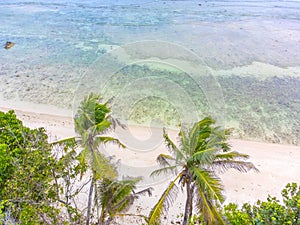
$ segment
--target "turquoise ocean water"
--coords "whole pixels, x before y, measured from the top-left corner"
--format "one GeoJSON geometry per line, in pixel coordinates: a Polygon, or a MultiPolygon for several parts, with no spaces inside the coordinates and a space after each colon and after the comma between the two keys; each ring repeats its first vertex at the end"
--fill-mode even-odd
{"type": "MultiPolygon", "coordinates": [[[[114,103],[115,114],[124,119],[130,119],[133,123],[147,124],[154,120],[172,126],[177,125],[182,116],[178,111],[178,107],[187,111],[196,110],[199,117],[208,113],[210,105],[206,91],[200,88],[186,71],[182,70],[180,64],[185,58],[176,58],[176,50],[171,65],[156,63],[137,63],[124,66],[113,75],[97,77],[96,64],[101,64],[102,56],[129,44],[151,40],[162,45],[162,53],[155,52],[157,58],[163,58],[165,45],[161,43],[168,43],[197,56],[203,65],[208,69],[218,85],[217,91],[224,101],[224,105],[219,113],[223,115],[226,126],[235,128],[235,136],[245,138],[281,143],[300,144],[300,1],[259,1],[155,1],[141,0],[137,1],[61,0],[26,1],[22,0],[1,0],[0,5],[0,81],[0,98],[57,106],[63,108],[72,108],[74,95],[92,90],[99,84],[109,81],[109,98],[115,94],[124,96],[114,103]],[[3,48],[7,40],[14,42],[15,46],[8,50],[3,48]],[[173,93],[170,98],[162,99],[158,92],[173,93]],[[194,109],[186,105],[186,99],[191,99],[194,109]],[[143,96],[139,98],[133,97],[142,92],[143,96]],[[139,80],[134,86],[130,84],[139,80]]],[[[210,81],[204,80],[202,85],[210,81]]]]}

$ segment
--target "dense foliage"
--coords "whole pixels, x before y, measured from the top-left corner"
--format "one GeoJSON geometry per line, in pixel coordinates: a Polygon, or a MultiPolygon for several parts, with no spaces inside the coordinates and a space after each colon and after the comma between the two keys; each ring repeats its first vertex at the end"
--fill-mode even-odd
{"type": "Polygon", "coordinates": [[[47,136],[43,128],[37,129],[30,129],[24,126],[21,121],[17,119],[13,111],[10,111],[6,113],[0,112],[0,193],[0,215],[2,220],[20,224],[56,224],[59,220],[59,210],[52,204],[57,200],[56,185],[52,183],[54,178],[52,174],[57,165],[51,154],[51,147],[47,140],[47,136]]]}
{"type": "Polygon", "coordinates": [[[297,187],[296,182],[291,184],[287,184],[285,189],[282,190],[283,204],[275,197],[268,196],[267,201],[257,201],[256,205],[245,204],[239,209],[237,205],[232,203],[224,207],[224,215],[229,223],[233,225],[239,225],[243,224],[248,225],[296,225],[300,224],[300,186],[297,187]]]}

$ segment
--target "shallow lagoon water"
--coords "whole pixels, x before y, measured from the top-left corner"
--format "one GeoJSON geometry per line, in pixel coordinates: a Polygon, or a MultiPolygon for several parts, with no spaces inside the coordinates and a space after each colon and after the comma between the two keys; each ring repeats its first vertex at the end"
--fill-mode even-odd
{"type": "MultiPolygon", "coordinates": [[[[121,46],[140,41],[153,40],[168,42],[185,49],[198,56],[204,66],[210,70],[209,75],[215,77],[221,89],[225,104],[223,113],[226,126],[235,128],[235,136],[250,139],[266,140],[272,142],[299,144],[300,132],[300,1],[139,1],[99,1],[93,0],[81,1],[77,0],[67,1],[62,0],[28,1],[0,1],[0,40],[3,46],[7,40],[17,43],[11,50],[0,49],[1,70],[0,75],[1,81],[0,85],[1,97],[12,100],[27,101],[69,108],[73,108],[73,99],[82,87],[86,91],[94,90],[95,79],[101,82],[108,82],[111,86],[108,97],[113,96],[114,91],[123,92],[129,97],[114,104],[115,116],[130,120],[134,123],[150,124],[161,123],[168,126],[176,126],[181,118],[178,108],[187,108],[185,98],[190,98],[199,112],[199,117],[209,113],[209,105],[204,92],[195,85],[190,75],[181,70],[178,64],[169,65],[158,63],[142,65],[138,63],[126,66],[112,76],[102,77],[93,76],[90,69],[96,63],[101,63],[101,57],[121,46]],[[177,101],[159,98],[156,89],[149,88],[149,78],[156,81],[162,80],[166,81],[159,90],[169,92],[177,101]],[[145,91],[143,97],[130,104],[127,100],[135,97],[139,90],[129,87],[133,79],[148,80],[138,86],[145,91]],[[178,89],[185,92],[183,96],[174,90],[174,83],[178,89]],[[130,115],[124,115],[123,111],[126,107],[131,110],[130,115]]],[[[157,59],[162,56],[158,52],[157,59]]]]}

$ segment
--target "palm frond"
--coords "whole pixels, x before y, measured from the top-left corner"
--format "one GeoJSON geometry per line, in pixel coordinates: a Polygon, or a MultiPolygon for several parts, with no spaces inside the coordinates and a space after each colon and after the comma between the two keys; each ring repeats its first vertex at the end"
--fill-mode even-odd
{"type": "Polygon", "coordinates": [[[87,160],[88,161],[90,153],[89,149],[85,148],[84,147],[78,155],[77,158],[80,164],[86,164],[87,160]]]}
{"type": "Polygon", "coordinates": [[[113,183],[111,188],[113,191],[112,190],[112,195],[110,199],[110,207],[109,212],[110,210],[110,215],[120,212],[124,212],[125,210],[129,208],[129,205],[133,204],[134,198],[131,194],[134,189],[136,184],[140,180],[126,180],[124,181],[118,181],[113,183]]]}
{"type": "Polygon", "coordinates": [[[122,200],[117,203],[118,204],[113,205],[109,211],[109,214],[112,218],[116,213],[120,212],[124,212],[128,211],[129,207],[132,203],[131,196],[129,195],[130,196],[125,196],[122,200]]]}
{"type": "Polygon", "coordinates": [[[177,166],[175,165],[173,166],[165,167],[160,169],[154,170],[150,175],[150,177],[157,176],[161,175],[161,174],[176,173],[177,171],[177,166]]]}
{"type": "Polygon", "coordinates": [[[260,171],[255,167],[253,163],[244,161],[245,160],[249,158],[249,155],[241,153],[235,151],[231,151],[231,152],[222,153],[215,155],[214,163],[212,164],[212,168],[216,169],[220,172],[224,172],[231,168],[232,168],[240,172],[247,172],[251,170],[255,170],[253,171],[258,172],[260,171]]]}
{"type": "Polygon", "coordinates": [[[228,142],[227,144],[227,137],[225,135],[223,130],[219,130],[221,131],[216,131],[211,137],[207,144],[207,146],[213,146],[222,151],[223,152],[227,152],[231,150],[231,146],[228,142]],[[217,132],[218,134],[215,133],[217,132]]]}
{"type": "Polygon", "coordinates": [[[143,195],[148,194],[149,197],[153,195],[152,194],[153,189],[154,188],[151,187],[147,188],[137,192],[133,192],[136,197],[140,196],[138,195],[143,195]]]}
{"type": "Polygon", "coordinates": [[[74,120],[76,133],[82,135],[84,131],[85,131],[98,124],[105,120],[105,118],[109,115],[110,111],[105,102],[104,104],[101,103],[102,99],[99,95],[92,93],[90,95],[86,96],[82,102],[81,103],[76,115],[75,116],[74,120]]]}
{"type": "Polygon", "coordinates": [[[228,152],[222,153],[215,155],[215,160],[225,160],[242,159],[248,159],[249,157],[249,155],[241,153],[235,151],[232,151],[228,152]]]}
{"type": "Polygon", "coordinates": [[[75,145],[76,141],[75,137],[71,137],[69,138],[63,139],[56,141],[50,143],[51,146],[58,145],[75,145]]]}
{"type": "Polygon", "coordinates": [[[181,127],[181,128],[178,135],[179,136],[180,144],[180,148],[182,155],[182,156],[180,155],[179,154],[178,159],[182,159],[186,160],[191,155],[193,150],[191,149],[190,144],[190,138],[191,137],[187,136],[187,131],[185,131],[184,127],[181,127]],[[182,157],[183,155],[185,157],[182,157]]]}
{"type": "Polygon", "coordinates": [[[211,164],[213,162],[215,155],[216,154],[214,154],[216,150],[212,147],[213,148],[208,148],[197,152],[195,153],[188,159],[187,164],[192,164],[196,165],[205,164],[211,164]]]}
{"type": "Polygon", "coordinates": [[[179,160],[184,159],[184,155],[183,154],[180,150],[174,143],[170,138],[167,133],[165,127],[163,130],[163,136],[167,147],[170,152],[171,153],[175,155],[176,156],[176,160],[181,161],[179,160]]]}
{"type": "Polygon", "coordinates": [[[193,127],[189,133],[189,139],[190,145],[189,143],[190,151],[191,151],[193,152],[189,152],[189,156],[190,155],[197,150],[197,146],[199,141],[199,136],[200,128],[199,123],[195,123],[193,127]]]}
{"type": "Polygon", "coordinates": [[[160,165],[165,167],[167,166],[171,166],[170,162],[168,161],[175,161],[175,160],[172,156],[165,154],[160,154],[157,158],[156,160],[160,165]]]}
{"type": "Polygon", "coordinates": [[[202,127],[200,128],[211,126],[213,124],[215,124],[215,120],[211,118],[213,117],[210,116],[208,116],[202,119],[202,120],[198,122],[198,126],[202,127]]]}
{"type": "Polygon", "coordinates": [[[92,132],[94,135],[104,133],[104,131],[105,131],[111,126],[111,122],[105,119],[99,123],[94,125],[93,127],[92,125],[92,132]]]}
{"type": "Polygon", "coordinates": [[[178,189],[175,183],[180,176],[179,174],[170,184],[164,192],[159,200],[155,206],[153,207],[147,220],[148,225],[155,225],[160,224],[160,219],[162,215],[163,214],[167,212],[169,208],[172,204],[173,203],[178,191],[178,189]]]}
{"type": "MultiPolygon", "coordinates": [[[[211,146],[206,147],[208,142],[211,138],[213,130],[214,129],[210,126],[216,122],[210,117],[205,117],[205,118],[198,122],[194,124],[192,131],[194,130],[196,136],[196,131],[197,133],[197,144],[195,148],[194,146],[194,151],[200,151],[211,146]]],[[[192,144],[195,145],[195,143],[192,144]]]]}
{"type": "Polygon", "coordinates": [[[227,152],[231,150],[231,145],[225,141],[224,141],[220,143],[220,148],[224,151],[222,152],[227,152]]]}
{"type": "Polygon", "coordinates": [[[113,193],[113,195],[111,199],[111,202],[114,203],[120,202],[125,196],[129,196],[132,192],[136,186],[137,183],[143,179],[140,177],[137,178],[132,179],[117,181],[113,182],[112,185],[114,185],[116,187],[113,193]]]}
{"type": "Polygon", "coordinates": [[[122,128],[123,129],[127,129],[127,126],[120,121],[120,120],[115,118],[109,117],[109,121],[111,122],[111,126],[113,130],[118,126],[122,128]]]}
{"type": "Polygon", "coordinates": [[[195,182],[199,189],[207,195],[209,199],[215,200],[222,203],[224,200],[224,198],[222,194],[223,187],[222,186],[219,178],[217,178],[213,172],[195,167],[189,167],[189,171],[191,174],[195,182]]]}
{"type": "Polygon", "coordinates": [[[212,125],[215,124],[215,120],[212,119],[212,117],[205,117],[205,118],[199,121],[196,126],[198,126],[200,131],[199,133],[200,139],[206,140],[204,139],[206,139],[211,135],[212,131],[212,125]]]}
{"type": "Polygon", "coordinates": [[[134,197],[132,194],[136,184],[141,180],[140,176],[139,178],[132,178],[124,180],[120,180],[103,179],[99,184],[97,190],[98,196],[98,201],[102,208],[102,221],[106,218],[108,213],[112,217],[118,213],[126,211],[133,202],[134,201],[134,197]]]}
{"type": "Polygon", "coordinates": [[[98,147],[101,144],[105,144],[110,143],[115,144],[122,148],[126,148],[126,146],[116,138],[115,138],[108,136],[98,136],[94,138],[94,147],[98,147]]]}
{"type": "Polygon", "coordinates": [[[81,139],[80,144],[82,147],[87,146],[91,146],[93,143],[92,144],[93,140],[93,139],[89,132],[90,131],[84,131],[80,136],[81,139]]]}
{"type": "Polygon", "coordinates": [[[81,135],[83,132],[87,130],[91,127],[95,125],[95,121],[94,120],[93,115],[82,110],[79,110],[77,115],[75,115],[74,122],[75,128],[75,132],[81,135]]]}
{"type": "Polygon", "coordinates": [[[217,224],[224,225],[226,224],[223,219],[222,217],[216,208],[213,201],[212,201],[207,197],[206,193],[202,191],[203,190],[196,186],[195,193],[196,191],[196,196],[195,201],[197,210],[199,215],[203,215],[203,216],[205,220],[206,224],[210,225],[211,224],[217,224]]]}
{"type": "Polygon", "coordinates": [[[211,166],[215,169],[216,169],[220,172],[224,172],[231,168],[237,170],[237,171],[245,173],[251,170],[255,170],[253,171],[258,172],[260,171],[255,167],[253,163],[249,162],[242,161],[228,160],[217,160],[216,162],[215,160],[211,166]]]}
{"type": "Polygon", "coordinates": [[[106,178],[112,179],[116,177],[117,175],[116,169],[114,167],[105,156],[98,151],[91,151],[91,166],[94,176],[95,180],[106,178]]]}
{"type": "Polygon", "coordinates": [[[221,137],[214,134],[212,134],[207,141],[206,144],[207,147],[211,147],[214,146],[216,148],[222,149],[223,143],[224,143],[222,138],[221,137]]]}

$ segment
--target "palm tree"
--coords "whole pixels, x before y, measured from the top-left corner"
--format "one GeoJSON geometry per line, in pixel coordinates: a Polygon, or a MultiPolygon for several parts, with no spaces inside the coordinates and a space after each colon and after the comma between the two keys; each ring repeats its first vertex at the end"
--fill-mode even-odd
{"type": "Polygon", "coordinates": [[[141,195],[147,193],[150,197],[152,193],[152,188],[148,188],[138,192],[135,192],[136,185],[142,178],[139,177],[135,178],[130,178],[119,180],[103,179],[99,185],[97,189],[98,191],[96,197],[97,204],[101,205],[101,213],[98,224],[109,224],[115,216],[140,216],[145,218],[145,216],[130,214],[124,214],[134,202],[141,195]]]}
{"type": "Polygon", "coordinates": [[[210,117],[207,117],[193,125],[192,129],[187,130],[182,127],[179,132],[179,140],[180,144],[178,147],[170,138],[164,128],[163,134],[166,145],[172,155],[160,154],[157,158],[158,163],[163,167],[154,171],[151,175],[158,175],[162,173],[174,173],[176,176],[167,188],[157,203],[151,211],[147,222],[150,225],[159,224],[161,215],[166,212],[176,196],[178,189],[176,182],[178,181],[181,186],[186,189],[186,199],[184,216],[182,224],[186,225],[188,221],[191,217],[193,212],[193,207],[195,204],[199,214],[203,216],[206,224],[225,224],[222,218],[217,211],[217,205],[224,201],[224,197],[222,193],[223,189],[219,178],[216,173],[218,171],[224,171],[230,168],[233,168],[241,172],[246,172],[251,169],[257,170],[252,163],[244,161],[248,158],[248,155],[242,154],[234,151],[230,151],[230,146],[226,141],[230,132],[214,125],[215,121],[210,117]]]}
{"type": "MultiPolygon", "coordinates": [[[[105,135],[105,133],[115,128],[116,125],[121,125],[118,121],[113,119],[110,114],[110,110],[108,106],[108,102],[101,103],[102,100],[100,96],[92,93],[83,99],[74,119],[75,127],[75,131],[78,137],[74,137],[60,141],[58,142],[64,142],[75,141],[79,144],[81,151],[78,157],[82,168],[88,168],[92,171],[88,200],[86,225],[90,225],[90,220],[93,196],[95,186],[97,181],[105,179],[113,179],[117,177],[117,171],[108,158],[99,151],[100,146],[104,144],[111,143],[117,144],[121,147],[125,147],[118,139],[105,135]]],[[[82,171],[83,174],[86,171],[82,171]]]]}

